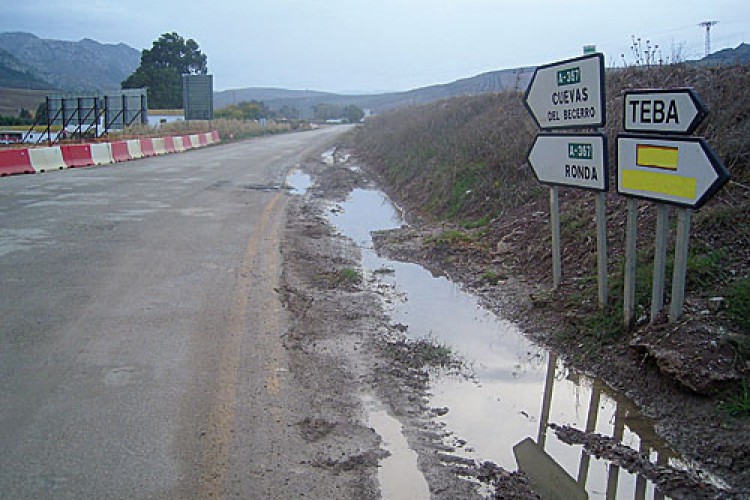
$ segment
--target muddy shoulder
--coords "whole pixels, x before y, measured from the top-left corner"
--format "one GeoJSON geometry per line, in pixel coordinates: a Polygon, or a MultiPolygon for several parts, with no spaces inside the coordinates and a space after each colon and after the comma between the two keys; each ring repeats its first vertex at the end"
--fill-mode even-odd
{"type": "MultiPolygon", "coordinates": [[[[599,379],[634,402],[643,415],[653,420],[658,434],[669,441],[683,457],[726,481],[739,492],[737,498],[750,498],[750,419],[728,415],[721,407],[725,397],[750,371],[750,366],[737,366],[737,352],[725,340],[726,335],[706,318],[710,304],[688,298],[682,319],[673,325],[663,319],[650,326],[640,317],[640,329],[622,339],[593,340],[582,324],[582,316],[597,306],[589,302],[571,308],[572,299],[583,285],[579,276],[568,279],[558,291],[550,291],[551,270],[532,264],[518,262],[517,255],[529,255],[528,248],[549,252],[540,242],[524,239],[523,227],[533,218],[544,218],[546,207],[538,206],[507,215],[507,221],[494,228],[497,245],[487,250],[472,237],[449,242],[445,235],[466,233],[465,229],[449,223],[431,223],[414,214],[409,214],[410,225],[394,230],[379,232],[372,237],[377,251],[390,259],[420,264],[435,274],[447,276],[480,299],[481,304],[498,315],[514,322],[534,341],[560,355],[571,368],[599,379]]],[[[385,185],[379,185],[398,204],[409,205],[385,185]]],[[[481,235],[485,228],[474,232],[481,235]]]]}
{"type": "Polygon", "coordinates": [[[302,165],[303,170],[315,177],[315,183],[304,195],[292,197],[282,247],[284,262],[281,295],[292,322],[284,340],[292,361],[290,369],[306,390],[315,394],[307,415],[300,419],[299,429],[316,459],[309,465],[340,481],[343,474],[347,479],[341,498],[378,498],[380,494],[378,473],[379,466],[389,453],[381,438],[368,426],[365,401],[376,400],[400,423],[409,446],[418,456],[418,473],[423,475],[429,487],[431,498],[478,498],[488,495],[500,498],[538,498],[523,473],[507,471],[492,464],[467,460],[453,454],[454,448],[445,444],[446,430],[433,419],[441,410],[429,407],[427,397],[429,354],[406,340],[403,331],[391,324],[384,311],[382,295],[362,276],[360,252],[354,242],[335,233],[325,216],[335,201],[343,201],[352,188],[372,186],[362,173],[312,159],[302,165]]]}

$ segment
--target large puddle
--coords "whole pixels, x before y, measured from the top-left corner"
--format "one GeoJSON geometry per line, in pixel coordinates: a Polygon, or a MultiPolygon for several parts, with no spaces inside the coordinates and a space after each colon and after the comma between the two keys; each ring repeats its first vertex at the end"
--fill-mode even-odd
{"type": "Polygon", "coordinates": [[[435,277],[420,265],[392,261],[378,256],[372,248],[371,231],[401,227],[403,220],[400,213],[382,192],[358,189],[328,217],[334,226],[362,247],[364,266],[370,277],[394,288],[390,314],[393,322],[408,326],[407,335],[414,339],[428,338],[450,347],[471,369],[473,376],[436,372],[431,375],[430,406],[450,410],[440,418],[451,437],[448,443],[455,446],[459,455],[479,460],[490,460],[509,470],[517,470],[520,464],[531,477],[554,478],[553,489],[567,488],[569,498],[585,489],[589,498],[665,499],[649,481],[602,460],[590,457],[579,447],[562,443],[547,425],[551,422],[614,437],[630,447],[648,454],[653,462],[681,468],[691,468],[655,434],[652,423],[641,416],[632,404],[596,380],[566,368],[554,355],[525,338],[515,325],[496,316],[482,307],[477,299],[443,277],[435,277]],[[372,272],[385,268],[393,272],[372,272]]]}

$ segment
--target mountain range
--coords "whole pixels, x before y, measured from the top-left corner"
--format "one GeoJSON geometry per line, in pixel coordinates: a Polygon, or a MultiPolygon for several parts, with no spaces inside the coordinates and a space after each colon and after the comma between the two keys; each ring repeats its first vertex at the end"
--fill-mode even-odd
{"type": "MultiPolygon", "coordinates": [[[[104,44],[85,38],[77,42],[45,39],[23,32],[0,32],[0,88],[26,89],[27,94],[37,89],[68,92],[119,89],[120,83],[136,69],[140,62],[140,52],[124,43],[104,44]]],[[[315,105],[325,104],[340,107],[355,105],[375,113],[380,113],[400,106],[420,104],[456,96],[526,89],[534,71],[533,66],[489,72],[449,83],[425,87],[402,92],[357,95],[341,94],[308,90],[294,90],[271,88],[245,88],[214,92],[214,110],[245,101],[262,101],[270,110],[277,111],[284,107],[295,108],[303,118],[312,117],[315,105]]],[[[717,65],[750,63],[750,45],[742,44],[736,48],[718,51],[701,60],[688,63],[717,65]]]]}
{"type": "Polygon", "coordinates": [[[141,52],[123,43],[115,44],[104,44],[85,38],[77,42],[47,39],[43,39],[29,33],[19,32],[0,33],[0,71],[0,86],[5,87],[29,89],[56,89],[68,92],[97,90],[120,89],[120,83],[136,69],[140,63],[141,52]]]}

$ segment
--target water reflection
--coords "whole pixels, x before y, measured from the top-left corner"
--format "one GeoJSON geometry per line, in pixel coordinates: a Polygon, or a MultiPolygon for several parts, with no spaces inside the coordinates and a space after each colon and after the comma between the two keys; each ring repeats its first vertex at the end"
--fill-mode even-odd
{"type": "Polygon", "coordinates": [[[647,453],[652,461],[686,467],[671,449],[654,433],[652,423],[641,416],[632,404],[599,382],[567,368],[552,354],[527,339],[514,324],[498,318],[479,304],[477,298],[465,292],[444,277],[435,277],[419,265],[392,261],[379,257],[372,248],[371,231],[400,227],[403,222],[400,214],[380,191],[356,190],[329,219],[340,232],[350,237],[363,248],[363,267],[371,272],[386,267],[394,272],[376,274],[381,286],[390,289],[391,320],[408,326],[407,335],[416,339],[428,337],[448,346],[471,367],[473,377],[437,372],[431,375],[430,404],[434,407],[447,407],[451,411],[439,418],[456,438],[457,454],[479,460],[490,460],[511,471],[518,467],[513,447],[528,440],[562,469],[574,484],[585,490],[590,498],[662,499],[653,484],[603,460],[590,457],[581,446],[572,446],[560,441],[547,424],[551,422],[614,437],[627,446],[647,453]]]}

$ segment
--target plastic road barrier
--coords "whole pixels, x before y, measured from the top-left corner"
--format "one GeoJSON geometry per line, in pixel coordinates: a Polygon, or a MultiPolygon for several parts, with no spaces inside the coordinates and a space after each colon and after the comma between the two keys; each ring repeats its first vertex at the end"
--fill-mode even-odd
{"type": "Polygon", "coordinates": [[[151,140],[153,147],[154,153],[157,155],[161,155],[166,154],[165,138],[152,138],[151,140]]]}
{"type": "Polygon", "coordinates": [[[32,166],[36,172],[43,172],[66,169],[67,165],[63,157],[61,150],[59,146],[52,146],[54,147],[33,148],[28,150],[32,166]]]}
{"type": "Polygon", "coordinates": [[[217,132],[216,130],[212,132],[214,142],[216,143],[220,142],[220,137],[218,131],[217,132]]]}
{"type": "Polygon", "coordinates": [[[130,155],[126,141],[122,140],[123,141],[117,141],[110,143],[112,156],[115,162],[122,162],[131,160],[132,156],[130,155]]]}
{"type": "Polygon", "coordinates": [[[143,155],[148,157],[157,155],[154,149],[153,142],[151,138],[140,138],[140,144],[143,155]]]}
{"type": "Polygon", "coordinates": [[[91,166],[95,164],[92,155],[90,144],[75,144],[73,145],[61,145],[60,148],[64,161],[69,168],[82,167],[91,166]]]}
{"type": "Polygon", "coordinates": [[[12,149],[0,151],[0,176],[20,174],[29,174],[34,172],[27,149],[12,149]]]}
{"type": "Polygon", "coordinates": [[[203,146],[203,145],[200,140],[200,135],[198,134],[192,134],[194,135],[190,135],[191,142],[193,147],[196,148],[203,146]]]}
{"type": "Polygon", "coordinates": [[[110,143],[91,143],[91,155],[94,162],[97,165],[109,164],[114,163],[111,146],[110,143]]]}
{"type": "Polygon", "coordinates": [[[126,141],[129,154],[130,154],[131,158],[136,159],[142,158],[144,155],[141,147],[141,143],[139,139],[132,139],[126,141]]]}
{"type": "Polygon", "coordinates": [[[193,144],[190,135],[185,135],[183,136],[182,137],[183,147],[187,150],[191,149],[197,145],[193,144]]]}
{"type": "Polygon", "coordinates": [[[204,134],[199,134],[198,137],[200,146],[203,147],[207,146],[209,144],[208,139],[208,134],[202,133],[204,134]]]}
{"type": "Polygon", "coordinates": [[[184,144],[183,137],[179,136],[174,136],[173,139],[175,148],[175,152],[182,152],[186,150],[186,148],[184,144]]]}
{"type": "Polygon", "coordinates": [[[176,152],[174,139],[172,136],[168,136],[163,138],[164,139],[165,149],[167,153],[172,153],[176,152]]]}

